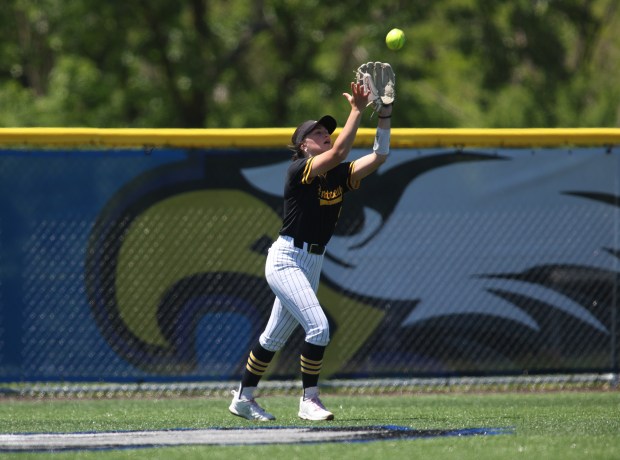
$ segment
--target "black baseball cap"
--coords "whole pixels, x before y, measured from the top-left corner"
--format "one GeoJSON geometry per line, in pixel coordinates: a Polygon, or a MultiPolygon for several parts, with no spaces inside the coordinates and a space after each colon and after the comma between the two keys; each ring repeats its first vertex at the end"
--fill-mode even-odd
{"type": "Polygon", "coordinates": [[[317,121],[313,120],[308,120],[300,124],[295,131],[292,137],[292,143],[295,145],[299,145],[303,140],[311,131],[315,129],[318,124],[326,128],[331,135],[336,128],[337,124],[336,120],[330,115],[325,115],[317,121]]]}

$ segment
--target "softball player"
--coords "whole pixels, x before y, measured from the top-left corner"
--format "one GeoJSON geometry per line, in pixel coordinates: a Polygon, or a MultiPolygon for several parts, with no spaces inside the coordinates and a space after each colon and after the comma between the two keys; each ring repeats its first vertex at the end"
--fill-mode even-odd
{"type": "Polygon", "coordinates": [[[351,94],[343,93],[352,108],[341,133],[332,145],[331,135],[336,127],[336,120],[328,115],[317,121],[309,120],[299,125],[292,137],[293,160],[287,172],[284,190],[284,217],[279,236],[269,250],[265,271],[267,281],[276,296],[269,321],[255,346],[251,349],[238,392],[233,390],[233,399],[229,409],[232,414],[251,420],[275,420],[274,416],[263,409],[254,399],[254,393],[261,378],[276,352],[282,348],[295,328],[300,325],[305,329],[305,337],[300,359],[303,394],[300,400],[298,417],[308,420],[332,420],[335,416],[323,406],[319,397],[318,382],[325,349],[330,340],[328,320],[316,296],[326,246],[333,234],[341,210],[344,194],[359,187],[361,180],[376,170],[385,160],[389,152],[391,105],[382,107],[378,114],[379,119],[373,152],[352,162],[345,161],[352,147],[364,110],[368,104],[369,94],[360,83],[351,83],[351,94]]]}

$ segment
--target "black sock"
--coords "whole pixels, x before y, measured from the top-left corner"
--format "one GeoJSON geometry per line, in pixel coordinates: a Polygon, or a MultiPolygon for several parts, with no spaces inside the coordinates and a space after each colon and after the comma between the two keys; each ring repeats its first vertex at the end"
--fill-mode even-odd
{"type": "Polygon", "coordinates": [[[257,344],[251,351],[242,377],[241,388],[246,387],[256,387],[267,369],[275,353],[264,348],[259,344],[257,344]]]}
{"type": "Polygon", "coordinates": [[[312,344],[305,342],[303,343],[300,360],[301,364],[302,381],[303,389],[318,386],[319,375],[322,367],[323,358],[326,347],[312,344]]]}

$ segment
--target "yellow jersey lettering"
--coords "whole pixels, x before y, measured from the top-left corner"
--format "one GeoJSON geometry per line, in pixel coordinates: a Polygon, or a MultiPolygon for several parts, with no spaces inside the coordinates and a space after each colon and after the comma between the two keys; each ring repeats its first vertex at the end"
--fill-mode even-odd
{"type": "Polygon", "coordinates": [[[328,205],[333,205],[342,202],[343,191],[341,185],[335,189],[331,190],[319,190],[319,200],[321,206],[328,205]]]}

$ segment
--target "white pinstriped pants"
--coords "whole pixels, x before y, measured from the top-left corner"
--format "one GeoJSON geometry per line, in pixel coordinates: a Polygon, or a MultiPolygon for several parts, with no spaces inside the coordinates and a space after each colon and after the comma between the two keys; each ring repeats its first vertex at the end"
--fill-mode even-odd
{"type": "Polygon", "coordinates": [[[313,345],[326,346],[329,342],[329,326],[327,318],[319,302],[316,293],[318,288],[324,255],[311,254],[294,246],[292,237],[284,236],[279,236],[269,250],[266,263],[265,272],[267,281],[276,296],[269,321],[259,340],[260,344],[267,350],[276,351],[283,347],[293,331],[299,324],[303,327],[306,335],[305,340],[313,345]]]}

